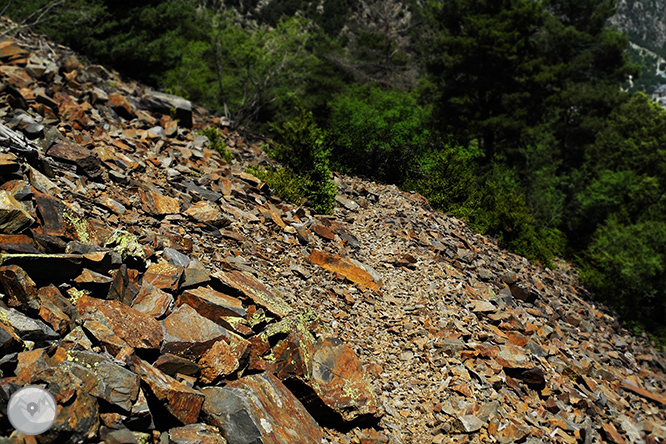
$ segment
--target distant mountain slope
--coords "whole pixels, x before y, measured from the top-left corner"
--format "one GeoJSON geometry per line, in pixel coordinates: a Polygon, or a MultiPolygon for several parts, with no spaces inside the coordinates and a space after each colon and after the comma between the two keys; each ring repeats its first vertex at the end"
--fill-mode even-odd
{"type": "Polygon", "coordinates": [[[666,84],[666,0],[619,0],[617,6],[617,13],[611,20],[612,24],[620,30],[627,33],[631,41],[630,56],[633,61],[640,64],[642,69],[641,78],[634,83],[634,89],[641,90],[651,93],[661,84],[666,84]]]}

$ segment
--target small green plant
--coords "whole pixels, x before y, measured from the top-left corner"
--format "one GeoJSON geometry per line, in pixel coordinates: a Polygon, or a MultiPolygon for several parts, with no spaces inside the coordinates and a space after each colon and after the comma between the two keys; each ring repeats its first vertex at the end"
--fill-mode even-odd
{"type": "Polygon", "coordinates": [[[307,203],[318,213],[330,214],[333,210],[337,193],[337,189],[331,178],[329,163],[331,149],[327,133],[316,124],[313,114],[297,103],[296,108],[298,115],[293,119],[288,121],[280,128],[276,128],[282,139],[282,143],[273,144],[268,150],[269,155],[286,164],[286,171],[276,170],[272,173],[274,181],[279,181],[283,189],[286,184],[296,187],[295,196],[307,198],[307,203]]]}
{"type": "Polygon", "coordinates": [[[219,152],[224,160],[230,163],[233,159],[233,156],[231,152],[226,149],[226,144],[222,137],[221,133],[216,128],[210,127],[201,130],[199,134],[208,138],[210,142],[211,148],[219,152]]]}
{"type": "Polygon", "coordinates": [[[250,166],[245,170],[249,173],[255,176],[267,184],[273,191],[276,195],[285,200],[293,203],[297,205],[304,205],[307,199],[303,185],[303,179],[287,168],[274,168],[272,167],[264,168],[257,166],[250,166]]]}

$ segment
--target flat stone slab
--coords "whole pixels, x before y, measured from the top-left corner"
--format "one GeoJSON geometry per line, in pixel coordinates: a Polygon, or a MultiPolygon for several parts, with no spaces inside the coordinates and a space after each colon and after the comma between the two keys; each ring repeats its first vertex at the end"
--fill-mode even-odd
{"type": "Polygon", "coordinates": [[[227,444],[227,442],[221,435],[219,430],[215,427],[205,424],[197,423],[181,427],[171,429],[168,431],[169,439],[169,444],[227,444]]]}
{"type": "Polygon", "coordinates": [[[210,320],[202,316],[193,308],[186,304],[173,311],[162,323],[164,331],[164,342],[161,348],[161,353],[169,353],[196,360],[202,356],[218,341],[225,341],[236,354],[236,359],[240,359],[247,345],[247,341],[210,320]]]}
{"type": "Polygon", "coordinates": [[[323,431],[303,406],[285,386],[272,374],[260,374],[245,377],[228,383],[225,387],[206,387],[201,390],[205,396],[203,411],[208,423],[218,427],[229,444],[248,444],[252,443],[273,444],[321,444],[323,437],[323,431]]]}
{"type": "Polygon", "coordinates": [[[34,223],[34,219],[14,197],[10,193],[5,190],[0,190],[0,233],[9,234],[17,233],[34,223]]]}
{"type": "Polygon", "coordinates": [[[310,262],[332,272],[340,274],[352,282],[356,283],[363,288],[367,288],[373,290],[378,290],[381,286],[381,280],[378,280],[373,274],[363,267],[359,266],[350,260],[333,255],[317,250],[313,250],[310,256],[310,262]]]}
{"type": "Polygon", "coordinates": [[[321,400],[328,406],[340,414],[345,421],[350,421],[365,415],[380,416],[379,402],[369,379],[358,358],[351,348],[336,338],[326,338],[315,345],[310,365],[310,384],[321,400]]]}
{"type": "Polygon", "coordinates": [[[151,316],[141,312],[114,300],[103,300],[85,296],[81,296],[77,301],[76,306],[81,316],[84,327],[89,331],[101,342],[109,347],[112,353],[117,353],[122,347],[127,346],[138,349],[155,351],[159,349],[163,338],[161,325],[151,316]]]}
{"type": "Polygon", "coordinates": [[[227,316],[238,316],[245,317],[247,313],[240,300],[236,298],[214,290],[208,286],[185,290],[178,298],[177,305],[187,304],[194,308],[199,314],[215,322],[219,322],[220,319],[227,316]]]}
{"type": "Polygon", "coordinates": [[[250,299],[257,305],[263,307],[271,313],[281,318],[287,315],[293,309],[281,298],[273,293],[262,283],[255,279],[252,275],[238,271],[227,272],[221,271],[211,275],[220,281],[223,286],[227,287],[232,295],[236,295],[250,299]]]}
{"type": "Polygon", "coordinates": [[[154,396],[159,400],[165,404],[166,408],[173,416],[184,424],[191,424],[197,422],[204,398],[202,393],[193,389],[162,372],[148,363],[135,356],[128,357],[131,370],[138,374],[143,382],[147,385],[154,396]]]}

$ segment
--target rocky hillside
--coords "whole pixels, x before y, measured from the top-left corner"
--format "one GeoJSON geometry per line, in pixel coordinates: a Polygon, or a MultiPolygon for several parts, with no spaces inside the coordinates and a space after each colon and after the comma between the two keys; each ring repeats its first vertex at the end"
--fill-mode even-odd
{"type": "Polygon", "coordinates": [[[0,41],[0,284],[3,291],[0,306],[0,443],[227,443],[231,444],[512,442],[653,443],[666,440],[666,358],[654,346],[622,329],[611,313],[589,302],[572,274],[540,269],[523,258],[502,251],[492,240],[476,234],[458,220],[432,211],[422,197],[352,177],[336,176],[339,205],[333,216],[320,216],[277,199],[264,183],[244,171],[249,163],[267,162],[259,144],[221,125],[220,119],[183,99],[151,91],[38,36],[27,34],[0,41]],[[36,438],[13,431],[6,416],[8,399],[20,386],[41,385],[54,395],[59,411],[54,427],[36,438]],[[196,130],[210,126],[219,128],[234,159],[228,163],[196,130]]]}
{"type": "Polygon", "coordinates": [[[659,84],[666,84],[666,3],[662,0],[618,0],[617,5],[617,12],[610,21],[620,31],[627,33],[630,40],[630,47],[629,51],[631,60],[641,66],[641,78],[636,81],[634,87],[652,94],[659,84]]]}

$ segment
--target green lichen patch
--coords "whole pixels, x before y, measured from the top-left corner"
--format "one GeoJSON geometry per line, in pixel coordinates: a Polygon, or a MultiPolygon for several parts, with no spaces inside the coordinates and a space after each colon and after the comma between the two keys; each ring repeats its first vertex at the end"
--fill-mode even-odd
{"type": "Polygon", "coordinates": [[[90,242],[90,237],[88,229],[89,228],[88,223],[85,219],[77,217],[67,212],[63,212],[63,218],[73,226],[76,231],[78,237],[81,242],[86,244],[90,242]]]}
{"type": "Polygon", "coordinates": [[[132,257],[138,260],[142,261],[146,260],[145,252],[138,241],[135,235],[121,229],[117,229],[107,240],[104,245],[105,247],[114,248],[112,249],[122,255],[123,259],[127,259],[128,257],[132,257]]]}
{"type": "Polygon", "coordinates": [[[89,296],[90,292],[86,290],[80,290],[73,287],[66,291],[69,295],[69,298],[72,304],[75,305],[80,297],[83,296],[89,296]]]}

